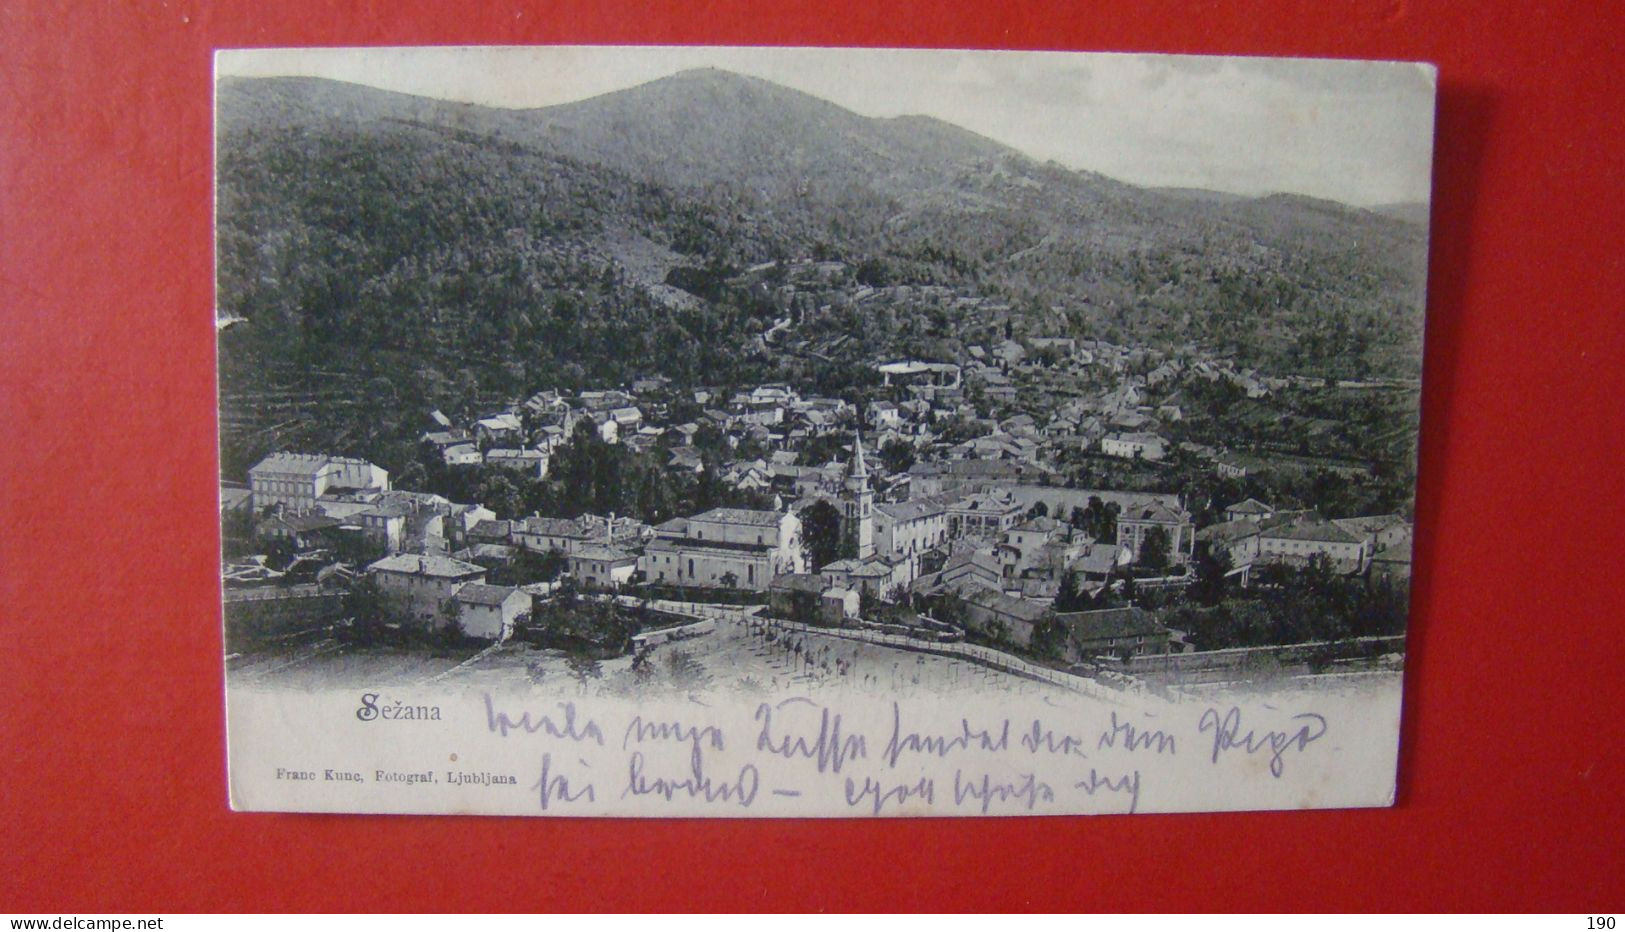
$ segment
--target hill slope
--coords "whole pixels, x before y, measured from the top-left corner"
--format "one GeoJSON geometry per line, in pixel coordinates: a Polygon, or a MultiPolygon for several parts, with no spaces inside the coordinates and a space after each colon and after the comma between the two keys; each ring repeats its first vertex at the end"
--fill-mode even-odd
{"type": "MultiPolygon", "coordinates": [[[[250,381],[271,366],[366,366],[414,373],[413,390],[435,400],[619,379],[648,370],[709,382],[773,373],[778,362],[752,350],[764,309],[700,300],[663,284],[672,268],[708,269],[714,275],[772,258],[824,255],[868,265],[896,283],[941,283],[1014,307],[1016,332],[1064,332],[1166,345],[1194,341],[1280,373],[1417,375],[1426,229],[1406,219],[1301,197],[1242,198],[1140,188],[1033,159],[960,128],[922,117],[876,120],[762,80],[701,70],[571,104],[537,110],[508,110],[444,102],[311,78],[226,79],[217,87],[220,311],[250,319],[222,337],[222,369],[250,381]]],[[[912,352],[906,326],[853,319],[863,352],[912,352]]],[[[992,322],[967,319],[949,328],[965,336],[992,322]]]]}

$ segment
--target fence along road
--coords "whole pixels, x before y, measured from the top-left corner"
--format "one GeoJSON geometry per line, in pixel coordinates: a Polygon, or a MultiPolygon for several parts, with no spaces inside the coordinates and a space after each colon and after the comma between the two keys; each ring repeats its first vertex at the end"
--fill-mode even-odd
{"type": "MultiPolygon", "coordinates": [[[[854,640],[914,653],[924,653],[957,658],[1027,679],[1042,682],[1107,703],[1119,703],[1122,694],[1091,679],[1033,664],[1006,653],[979,645],[921,641],[904,635],[850,628],[827,628],[754,614],[761,606],[740,607],[698,603],[651,600],[648,607],[690,617],[755,622],[777,631],[854,640]]],[[[1139,692],[1143,687],[1136,682],[1131,691],[1139,692]]]]}

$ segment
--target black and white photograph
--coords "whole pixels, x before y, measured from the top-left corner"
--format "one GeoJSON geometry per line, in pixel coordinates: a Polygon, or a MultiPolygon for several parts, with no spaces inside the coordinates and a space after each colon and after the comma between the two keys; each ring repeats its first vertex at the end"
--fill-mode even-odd
{"type": "Polygon", "coordinates": [[[1001,816],[1382,806],[1393,804],[1410,588],[1436,73],[1421,63],[1084,53],[782,48],[435,48],[222,50],[215,59],[215,207],[224,659],[232,805],[247,810],[714,817],[1001,816]]]}

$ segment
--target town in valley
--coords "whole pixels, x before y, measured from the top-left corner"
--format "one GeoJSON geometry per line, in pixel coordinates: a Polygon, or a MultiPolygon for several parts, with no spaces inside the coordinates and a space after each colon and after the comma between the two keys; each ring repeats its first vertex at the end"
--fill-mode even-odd
{"type": "MultiPolygon", "coordinates": [[[[894,180],[847,216],[836,174],[759,168],[736,190],[694,168],[597,148],[557,129],[571,113],[534,132],[516,110],[483,116],[322,82],[242,78],[221,88],[221,505],[227,663],[232,685],[468,683],[578,692],[1024,689],[1169,694],[1283,678],[1388,674],[1402,666],[1410,580],[1425,226],[1404,215],[1288,197],[1253,200],[1134,188],[1028,160],[976,136],[923,180],[894,180]],[[1106,192],[1086,223],[1062,203],[1092,184],[1106,192]],[[1021,213],[1036,188],[1055,214],[1021,213]],[[1316,244],[1298,252],[1283,228],[1316,244]]],[[[806,112],[810,149],[832,106],[725,73],[683,74],[618,97],[616,119],[632,120],[643,93],[661,105],[806,112]]]]}

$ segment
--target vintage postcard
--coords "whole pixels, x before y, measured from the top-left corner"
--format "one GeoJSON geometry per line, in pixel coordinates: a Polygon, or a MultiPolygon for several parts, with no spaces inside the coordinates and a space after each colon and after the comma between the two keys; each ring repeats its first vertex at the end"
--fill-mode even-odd
{"type": "Polygon", "coordinates": [[[1408,613],[1435,73],[1416,63],[964,51],[558,47],[221,51],[216,60],[216,210],[225,673],[232,806],[242,810],[716,817],[985,816],[1382,806],[1393,802],[1408,613]]]}

